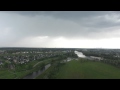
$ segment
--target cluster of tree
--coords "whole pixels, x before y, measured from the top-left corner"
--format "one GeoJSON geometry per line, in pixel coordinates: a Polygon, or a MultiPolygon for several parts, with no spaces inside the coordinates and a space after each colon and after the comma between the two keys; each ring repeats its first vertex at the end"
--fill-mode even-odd
{"type": "Polygon", "coordinates": [[[113,60],[108,59],[104,60],[101,60],[102,62],[110,64],[115,66],[120,67],[120,60],[113,60]]]}
{"type": "Polygon", "coordinates": [[[55,78],[54,75],[58,72],[60,67],[66,63],[60,63],[60,61],[56,61],[53,63],[52,64],[50,71],[46,73],[46,76],[45,74],[44,78],[51,79],[55,78]]]}

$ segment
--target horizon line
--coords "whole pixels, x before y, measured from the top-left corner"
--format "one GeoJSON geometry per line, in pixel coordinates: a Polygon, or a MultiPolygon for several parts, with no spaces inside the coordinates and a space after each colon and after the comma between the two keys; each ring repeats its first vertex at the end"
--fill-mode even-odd
{"type": "MultiPolygon", "coordinates": [[[[1,48],[76,48],[74,47],[0,47],[1,48]]],[[[91,48],[84,48],[80,47],[82,48],[79,47],[79,49],[120,49],[120,48],[105,48],[101,47],[91,48]]],[[[77,47],[77,49],[78,49],[78,48],[77,47]]]]}

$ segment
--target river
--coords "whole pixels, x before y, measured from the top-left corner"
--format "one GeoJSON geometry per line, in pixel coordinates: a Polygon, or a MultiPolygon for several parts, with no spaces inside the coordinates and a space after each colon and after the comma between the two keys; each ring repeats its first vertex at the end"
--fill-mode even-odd
{"type": "Polygon", "coordinates": [[[40,75],[41,74],[47,69],[51,66],[51,64],[47,64],[44,69],[36,71],[30,74],[29,74],[22,79],[33,79],[40,75]]]}
{"type": "Polygon", "coordinates": [[[86,58],[86,57],[82,52],[74,51],[75,55],[76,53],[78,57],[82,58],[86,58]]]}
{"type": "MultiPolygon", "coordinates": [[[[76,53],[78,57],[83,58],[87,58],[82,52],[74,51],[75,55],[76,53]]],[[[66,60],[61,61],[61,63],[65,63],[70,61],[74,59],[68,57],[66,60]]]]}
{"type": "Polygon", "coordinates": [[[75,54],[77,54],[77,56],[81,58],[85,58],[91,60],[99,60],[97,61],[103,60],[103,58],[94,56],[85,56],[82,52],[74,51],[75,54]]]}

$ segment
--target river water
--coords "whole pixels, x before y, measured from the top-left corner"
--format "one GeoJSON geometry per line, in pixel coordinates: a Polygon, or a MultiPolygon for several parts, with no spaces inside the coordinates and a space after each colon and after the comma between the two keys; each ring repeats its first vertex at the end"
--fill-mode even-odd
{"type": "Polygon", "coordinates": [[[82,52],[74,51],[75,55],[76,53],[78,57],[82,58],[86,58],[86,57],[82,52]]]}
{"type": "Polygon", "coordinates": [[[75,54],[77,54],[77,56],[81,58],[85,58],[91,60],[99,60],[99,61],[104,59],[100,57],[90,56],[85,56],[82,52],[74,51],[75,54]]]}
{"type": "Polygon", "coordinates": [[[36,71],[30,74],[29,74],[22,79],[33,79],[40,75],[41,74],[47,69],[51,66],[51,64],[47,64],[44,69],[36,71]]]}
{"type": "MultiPolygon", "coordinates": [[[[78,57],[82,58],[86,58],[86,57],[82,52],[74,51],[75,55],[76,53],[78,57]]],[[[74,59],[70,58],[67,58],[66,60],[61,61],[61,63],[65,63],[70,61],[74,59]]]]}

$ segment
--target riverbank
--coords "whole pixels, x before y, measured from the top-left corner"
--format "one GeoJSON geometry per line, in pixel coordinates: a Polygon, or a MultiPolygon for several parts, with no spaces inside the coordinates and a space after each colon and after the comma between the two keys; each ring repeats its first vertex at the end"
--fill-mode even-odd
{"type": "Polygon", "coordinates": [[[50,64],[46,64],[48,65],[44,65],[46,66],[42,69],[40,69],[29,74],[24,77],[23,79],[34,79],[38,76],[40,75],[52,65],[50,64]]]}

